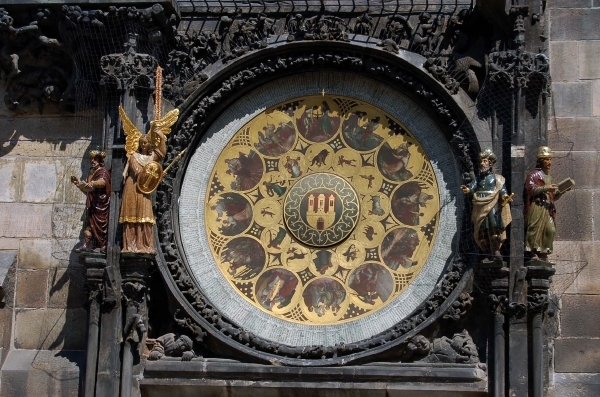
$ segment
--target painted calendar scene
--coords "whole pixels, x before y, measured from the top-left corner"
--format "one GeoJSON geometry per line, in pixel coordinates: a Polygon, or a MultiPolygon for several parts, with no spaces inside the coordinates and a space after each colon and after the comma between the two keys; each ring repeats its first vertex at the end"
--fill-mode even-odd
{"type": "Polygon", "coordinates": [[[206,194],[204,213],[208,240],[215,262],[233,290],[257,308],[280,319],[301,324],[333,324],[353,321],[380,310],[405,291],[426,263],[438,233],[440,203],[438,183],[430,161],[419,142],[403,124],[379,108],[352,98],[323,94],[293,99],[263,111],[239,129],[217,158],[206,194]]]}

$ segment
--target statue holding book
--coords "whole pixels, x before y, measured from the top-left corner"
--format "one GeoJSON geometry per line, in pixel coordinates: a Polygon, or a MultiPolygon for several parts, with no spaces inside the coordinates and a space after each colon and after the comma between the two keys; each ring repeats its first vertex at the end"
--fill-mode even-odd
{"type": "Polygon", "coordinates": [[[534,258],[536,257],[543,261],[547,261],[548,254],[552,253],[555,234],[555,221],[556,209],[554,203],[567,191],[571,190],[574,185],[574,181],[568,178],[558,184],[554,184],[549,172],[552,162],[552,153],[549,147],[543,146],[538,148],[536,169],[528,174],[525,181],[524,192],[526,229],[525,242],[525,250],[534,258]]]}

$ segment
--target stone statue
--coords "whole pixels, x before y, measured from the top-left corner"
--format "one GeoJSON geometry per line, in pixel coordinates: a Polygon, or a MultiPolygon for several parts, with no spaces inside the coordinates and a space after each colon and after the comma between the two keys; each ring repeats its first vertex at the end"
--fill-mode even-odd
{"type": "Polygon", "coordinates": [[[192,361],[190,360],[196,356],[193,350],[193,341],[188,337],[184,335],[180,335],[178,336],[172,333],[168,333],[155,339],[146,340],[148,344],[154,344],[149,354],[148,359],[152,361],[158,360],[165,356],[170,357],[181,357],[183,361],[192,361]]]}
{"type": "Polygon", "coordinates": [[[472,220],[474,227],[474,238],[476,243],[485,255],[501,260],[500,248],[506,237],[505,229],[512,220],[508,204],[513,198],[509,196],[505,187],[505,179],[502,175],[493,173],[493,166],[498,158],[489,148],[479,154],[480,166],[478,176],[467,186],[461,184],[462,193],[472,196],[473,203],[472,214],[472,220]]]}
{"type": "Polygon", "coordinates": [[[429,341],[424,335],[417,335],[409,340],[402,357],[402,362],[452,363],[462,363],[471,364],[479,362],[478,352],[475,344],[467,331],[463,330],[464,331],[453,335],[452,339],[445,336],[429,341]]]}
{"type": "Polygon", "coordinates": [[[529,173],[526,178],[524,189],[525,213],[526,230],[525,241],[525,250],[534,257],[537,257],[543,261],[547,261],[547,256],[552,253],[555,230],[555,217],[556,211],[554,202],[560,198],[563,193],[572,189],[572,183],[564,188],[564,190],[559,189],[559,185],[554,184],[549,172],[552,162],[552,153],[549,147],[543,146],[538,148],[536,169],[529,173]]]}
{"type": "Polygon", "coordinates": [[[84,231],[84,240],[73,250],[76,252],[95,252],[106,253],[108,222],[110,206],[110,172],[105,168],[104,159],[106,155],[103,151],[95,150],[91,150],[90,155],[91,167],[86,180],[82,181],[75,176],[71,176],[70,180],[76,186],[87,196],[86,205],[86,223],[84,231]]]}
{"type": "Polygon", "coordinates": [[[125,181],[123,191],[119,223],[123,224],[123,253],[149,254],[154,256],[155,250],[153,235],[153,228],[155,221],[152,207],[151,194],[162,178],[163,169],[160,163],[166,154],[166,134],[170,134],[170,128],[177,120],[179,113],[178,109],[172,110],[162,118],[158,118],[151,122],[151,128],[147,135],[143,135],[135,126],[127,116],[123,108],[118,107],[126,136],[126,143],[125,147],[128,159],[123,174],[125,181]]]}

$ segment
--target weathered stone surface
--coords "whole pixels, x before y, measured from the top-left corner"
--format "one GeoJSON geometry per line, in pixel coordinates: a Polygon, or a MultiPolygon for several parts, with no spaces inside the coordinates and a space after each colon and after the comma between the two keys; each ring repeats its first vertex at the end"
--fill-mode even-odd
{"type": "Polygon", "coordinates": [[[558,8],[590,8],[592,5],[591,0],[555,0],[548,3],[549,9],[558,8]]]}
{"type": "Polygon", "coordinates": [[[46,294],[48,283],[48,270],[27,270],[17,272],[17,277],[16,300],[15,305],[19,308],[42,308],[46,306],[47,298],[47,294],[46,294]]]}
{"type": "Polygon", "coordinates": [[[554,82],[568,82],[577,81],[579,77],[578,50],[578,42],[562,42],[551,42],[549,47],[550,53],[550,72],[554,82]]]}
{"type": "Polygon", "coordinates": [[[86,180],[89,170],[89,161],[84,158],[78,158],[74,159],[65,159],[65,186],[64,199],[65,203],[76,204],[85,204],[86,200],[86,195],[81,192],[77,187],[70,182],[70,177],[75,176],[83,180],[86,180]]]}
{"type": "Polygon", "coordinates": [[[600,19],[600,9],[591,9],[556,9],[550,11],[550,36],[552,40],[560,41],[561,40],[600,40],[600,30],[597,23],[600,19]]]}
{"type": "Polygon", "coordinates": [[[86,295],[84,287],[85,275],[85,269],[82,267],[76,267],[75,266],[65,269],[51,269],[49,274],[48,287],[48,302],[47,306],[50,308],[81,308],[85,306],[86,300],[86,295]]]}
{"type": "Polygon", "coordinates": [[[62,178],[64,175],[64,168],[59,161],[29,161],[25,163],[22,182],[22,187],[21,202],[45,203],[54,202],[60,202],[62,195],[62,178]]]}
{"type": "Polygon", "coordinates": [[[24,309],[16,311],[15,322],[15,335],[14,344],[17,349],[44,349],[53,350],[57,349],[72,350],[84,350],[85,346],[87,325],[87,314],[85,309],[54,309],[24,309]]]}
{"type": "Polygon", "coordinates": [[[553,378],[554,384],[552,389],[550,389],[548,397],[591,397],[600,396],[600,374],[583,374],[561,373],[556,373],[553,378]]]}
{"type": "Polygon", "coordinates": [[[34,204],[0,203],[0,237],[50,238],[52,235],[51,225],[52,211],[52,205],[48,204],[34,204]]]}
{"type": "Polygon", "coordinates": [[[429,364],[425,366],[414,364],[380,363],[366,366],[357,366],[318,368],[281,367],[241,363],[225,360],[198,359],[184,364],[179,360],[161,360],[147,363],[142,381],[143,395],[150,397],[162,397],[166,395],[176,395],[180,397],[203,395],[229,397],[267,396],[271,397],[301,397],[306,395],[326,397],[370,397],[377,396],[400,397],[422,397],[436,395],[447,397],[467,397],[484,396],[487,382],[484,378],[484,371],[476,366],[462,365],[429,364]],[[174,376],[182,379],[177,386],[171,381],[174,376]]]}
{"type": "MultiPolygon", "coordinates": [[[[600,190],[595,190],[593,193],[593,208],[594,214],[600,214],[600,190]]],[[[593,230],[594,234],[594,240],[599,242],[600,238],[600,220],[596,215],[594,218],[593,230]]],[[[597,259],[600,256],[596,256],[597,259]]]]}
{"type": "Polygon", "coordinates": [[[14,202],[19,200],[19,185],[21,177],[21,170],[22,162],[11,159],[0,159],[0,202],[14,202]]]}
{"type": "Polygon", "coordinates": [[[577,295],[565,294],[562,297],[561,324],[562,322],[561,337],[592,337],[596,338],[600,337],[600,313],[597,311],[600,306],[600,295],[577,295]]]}
{"type": "Polygon", "coordinates": [[[600,339],[574,338],[572,339],[557,339],[555,342],[555,372],[590,373],[597,372],[600,367],[600,339]]]}
{"type": "Polygon", "coordinates": [[[87,119],[82,123],[84,119],[75,117],[22,117],[18,118],[0,117],[0,131],[7,133],[7,138],[0,147],[0,156],[48,157],[81,157],[81,145],[77,145],[77,149],[73,151],[70,146],[78,142],[84,142],[85,147],[89,146],[91,134],[101,131],[102,123],[98,123],[94,118],[87,119]]]}
{"type": "MultiPolygon", "coordinates": [[[[551,118],[549,124],[548,139],[548,143],[551,148],[556,151],[590,151],[590,149],[599,147],[600,141],[600,119],[593,117],[561,117],[559,118],[551,118]]],[[[600,90],[598,94],[600,97],[600,90]]]]}
{"type": "Polygon", "coordinates": [[[12,308],[4,307],[0,312],[0,366],[2,365],[10,348],[10,340],[12,328],[12,320],[13,312],[12,308]]]}
{"type": "MultiPolygon", "coordinates": [[[[598,180],[598,174],[600,170],[600,163],[597,151],[577,152],[566,152],[555,150],[555,156],[552,165],[551,174],[555,182],[559,182],[568,177],[572,178],[576,182],[575,189],[593,189],[599,187],[598,180]]],[[[567,192],[560,200],[567,197],[571,192],[567,192]]]]}
{"type": "Polygon", "coordinates": [[[15,238],[3,238],[1,239],[0,240],[0,250],[18,250],[19,248],[20,240],[15,238]]]}
{"type": "Polygon", "coordinates": [[[558,117],[569,117],[580,116],[587,117],[592,115],[592,82],[573,82],[571,83],[554,83],[552,85],[554,93],[553,97],[555,109],[555,115],[558,117]]]}
{"type": "Polygon", "coordinates": [[[79,205],[55,205],[53,209],[53,218],[52,222],[53,234],[54,238],[67,238],[76,239],[80,237],[84,219],[85,219],[85,206],[79,205]]]}
{"type": "Polygon", "coordinates": [[[578,46],[579,54],[578,58],[579,68],[579,79],[595,79],[600,77],[600,63],[597,61],[600,57],[600,41],[581,41],[578,46]]]}
{"type": "Polygon", "coordinates": [[[52,242],[52,256],[55,261],[55,266],[63,268],[74,266],[80,266],[78,259],[78,254],[73,251],[74,247],[79,243],[80,239],[53,239],[52,242]]]}
{"type": "Polygon", "coordinates": [[[57,266],[57,262],[53,255],[52,240],[46,239],[25,239],[21,241],[19,253],[19,267],[22,269],[44,269],[57,266]]]}
{"type": "Polygon", "coordinates": [[[555,241],[554,248],[554,253],[550,256],[551,261],[555,263],[556,273],[553,277],[552,289],[556,294],[560,295],[564,293],[573,294],[600,294],[600,259],[600,242],[570,241],[555,241]]]}
{"type": "Polygon", "coordinates": [[[593,116],[598,117],[596,116],[600,116],[600,80],[593,80],[592,85],[592,97],[593,95],[592,108],[593,116]]]}
{"type": "Polygon", "coordinates": [[[592,209],[592,191],[576,189],[567,193],[556,202],[557,211],[556,220],[556,240],[592,240],[592,234],[593,220],[590,216],[592,209]]]}
{"type": "Polygon", "coordinates": [[[2,368],[2,376],[1,380],[3,397],[45,396],[78,397],[80,372],[84,370],[85,352],[55,351],[42,351],[14,350],[9,353],[5,363],[2,368]]]}

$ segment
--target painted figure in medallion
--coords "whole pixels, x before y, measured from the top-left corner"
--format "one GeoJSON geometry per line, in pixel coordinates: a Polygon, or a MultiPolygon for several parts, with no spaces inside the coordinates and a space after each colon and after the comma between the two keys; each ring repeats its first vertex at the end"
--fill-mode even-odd
{"type": "Polygon", "coordinates": [[[326,315],[328,311],[331,311],[335,316],[341,308],[341,303],[346,299],[346,292],[342,285],[337,280],[326,278],[321,279],[318,279],[310,283],[303,293],[303,299],[305,304],[310,312],[315,312],[320,317],[326,315]]]}
{"type": "Polygon", "coordinates": [[[404,181],[413,177],[412,172],[407,169],[410,157],[409,147],[413,145],[410,142],[401,144],[399,147],[394,149],[386,142],[379,151],[377,162],[380,170],[384,176],[394,181],[404,181]]]}
{"type": "Polygon", "coordinates": [[[383,303],[388,299],[392,292],[394,287],[392,278],[389,272],[380,265],[373,263],[368,263],[359,267],[349,278],[349,287],[354,290],[358,298],[362,301],[374,306],[379,298],[383,303]]]}
{"type": "Polygon", "coordinates": [[[513,199],[508,195],[505,185],[505,179],[502,175],[493,173],[493,166],[498,158],[489,148],[479,154],[480,166],[478,176],[468,185],[461,185],[461,189],[465,195],[471,195],[473,200],[472,219],[474,227],[474,238],[476,243],[486,256],[491,256],[495,259],[502,260],[500,248],[506,237],[505,229],[512,220],[508,203],[513,199]]]}
{"type": "Polygon", "coordinates": [[[234,277],[242,279],[251,279],[261,272],[265,264],[266,256],[263,248],[257,241],[247,237],[240,237],[228,242],[221,254],[222,263],[229,263],[228,273],[234,277]]]}
{"type": "Polygon", "coordinates": [[[248,201],[241,195],[234,193],[225,193],[217,200],[216,204],[210,207],[211,210],[216,212],[217,216],[216,221],[222,223],[218,230],[225,235],[229,236],[233,236],[242,232],[248,227],[252,220],[253,214],[252,207],[248,201]]]}
{"type": "Polygon", "coordinates": [[[152,206],[151,194],[153,181],[161,181],[163,169],[160,163],[166,154],[166,134],[170,133],[171,126],[177,121],[179,114],[178,109],[172,110],[163,117],[151,121],[151,128],[147,135],[143,135],[128,117],[122,107],[118,107],[126,136],[126,151],[128,159],[123,174],[125,181],[123,191],[119,223],[123,224],[123,243],[122,252],[127,253],[146,254],[155,255],[155,249],[153,235],[153,228],[155,221],[152,206]]]}
{"type": "Polygon", "coordinates": [[[259,142],[254,145],[258,151],[265,155],[274,157],[282,155],[291,149],[295,141],[296,134],[293,123],[290,121],[287,123],[279,122],[279,126],[277,127],[273,124],[268,124],[264,126],[262,132],[258,131],[259,142]]]}
{"type": "Polygon", "coordinates": [[[356,111],[350,115],[348,119],[343,124],[342,133],[349,146],[356,150],[362,151],[371,150],[377,147],[383,142],[383,138],[375,132],[380,125],[380,117],[376,117],[372,119],[367,119],[367,113],[359,111],[356,111]]]}
{"type": "Polygon", "coordinates": [[[86,226],[84,232],[84,241],[77,246],[73,251],[78,252],[93,251],[102,253],[106,253],[108,222],[110,206],[110,172],[105,168],[104,159],[106,155],[103,151],[95,150],[91,150],[90,155],[91,168],[85,181],[80,180],[75,176],[71,176],[70,181],[86,195],[86,226]]]}
{"type": "Polygon", "coordinates": [[[306,109],[302,115],[297,121],[298,130],[305,138],[313,142],[323,142],[329,140],[338,130],[340,123],[340,117],[335,115],[331,110],[327,101],[322,101],[322,106],[315,105],[306,109]]]}
{"type": "Polygon", "coordinates": [[[543,261],[547,261],[548,254],[552,253],[555,234],[555,217],[556,211],[554,202],[560,198],[563,193],[572,189],[574,183],[569,179],[566,180],[567,184],[563,187],[564,181],[558,185],[553,183],[552,177],[549,174],[553,156],[550,148],[544,146],[538,148],[536,169],[529,173],[526,177],[524,191],[526,231],[525,242],[525,250],[543,261]]]}
{"type": "Polygon", "coordinates": [[[407,228],[400,228],[391,231],[383,240],[381,250],[384,263],[392,270],[397,271],[400,266],[406,269],[417,265],[418,261],[411,259],[414,253],[419,244],[419,238],[417,233],[415,230],[407,228]]]}
{"type": "Polygon", "coordinates": [[[247,155],[241,152],[237,158],[232,158],[224,160],[228,168],[226,172],[227,175],[231,175],[235,177],[235,181],[231,182],[231,189],[241,191],[249,190],[256,186],[262,177],[264,167],[260,157],[255,151],[251,150],[247,155]]]}
{"type": "Polygon", "coordinates": [[[415,181],[404,183],[393,195],[391,205],[394,216],[401,222],[407,225],[412,226],[419,225],[420,216],[424,215],[420,211],[422,207],[426,207],[428,201],[433,199],[433,196],[423,192],[423,190],[428,186],[422,185],[415,181]]]}
{"type": "Polygon", "coordinates": [[[298,283],[297,277],[289,271],[284,269],[271,269],[263,274],[256,283],[256,295],[261,305],[268,310],[279,309],[287,306],[290,302],[296,290],[298,283]]]}

